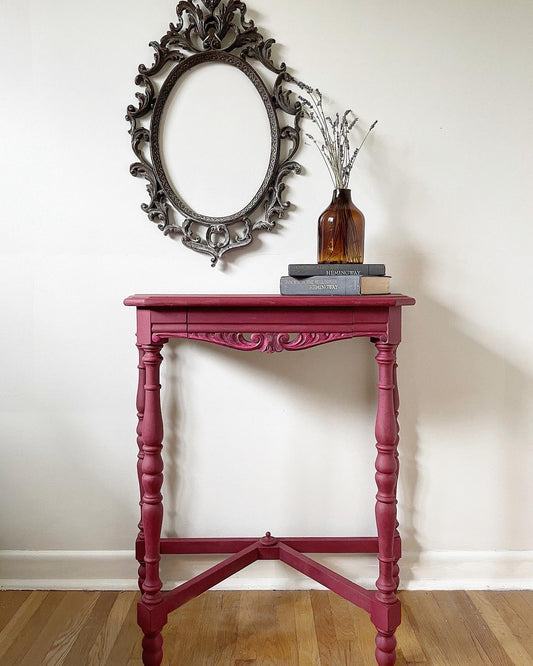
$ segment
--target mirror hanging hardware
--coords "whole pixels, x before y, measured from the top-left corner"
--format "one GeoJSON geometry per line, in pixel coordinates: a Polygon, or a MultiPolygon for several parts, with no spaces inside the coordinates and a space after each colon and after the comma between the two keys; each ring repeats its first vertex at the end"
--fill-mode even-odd
{"type": "Polygon", "coordinates": [[[181,235],[183,244],[190,249],[209,255],[213,267],[226,252],[245,247],[252,242],[254,232],[274,229],[277,219],[284,217],[291,203],[284,199],[285,180],[291,173],[301,173],[301,165],[293,160],[300,144],[301,106],[287,86],[292,80],[284,62],[276,66],[272,58],[273,39],[264,39],[252,20],[246,20],[246,5],[236,0],[221,4],[221,0],[204,0],[197,2],[182,0],[177,6],[178,20],[160,40],[149,42],[154,51],[154,63],[149,67],[141,64],[134,82],[144,90],[136,93],[138,105],[128,105],[126,119],[130,124],[131,144],[137,160],[130,167],[131,175],[146,179],[150,201],[140,207],[165,235],[181,235]],[[268,167],[262,183],[251,201],[234,214],[216,217],[199,214],[188,205],[171,184],[161,156],[160,138],[161,118],[170,95],[182,75],[197,66],[209,62],[226,64],[238,68],[255,87],[261,98],[268,117],[271,147],[268,167]],[[249,61],[256,63],[277,76],[270,88],[249,61]],[[160,88],[155,78],[171,69],[160,88]],[[283,114],[293,117],[292,124],[279,124],[283,114]],[[262,219],[251,219],[262,203],[263,209],[262,219]]]}

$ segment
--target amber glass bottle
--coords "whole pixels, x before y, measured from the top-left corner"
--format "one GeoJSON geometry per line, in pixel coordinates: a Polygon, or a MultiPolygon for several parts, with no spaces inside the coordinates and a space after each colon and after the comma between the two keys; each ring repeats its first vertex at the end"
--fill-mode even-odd
{"type": "Polygon", "coordinates": [[[351,202],[351,189],[334,189],[333,198],[330,205],[319,218],[318,225],[318,263],[364,263],[364,245],[365,219],[363,213],[351,202]]]}

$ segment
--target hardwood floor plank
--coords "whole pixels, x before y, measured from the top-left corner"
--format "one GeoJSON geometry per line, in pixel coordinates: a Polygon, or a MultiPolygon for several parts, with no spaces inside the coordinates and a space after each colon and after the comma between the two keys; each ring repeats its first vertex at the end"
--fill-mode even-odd
{"type": "Polygon", "coordinates": [[[419,639],[422,635],[420,624],[417,620],[416,614],[411,611],[410,602],[411,596],[418,594],[415,592],[403,592],[398,595],[402,603],[402,621],[396,633],[398,643],[397,650],[397,666],[403,666],[403,664],[425,664],[429,663],[424,652],[423,648],[419,639]]]}
{"type": "Polygon", "coordinates": [[[513,636],[518,640],[520,644],[527,652],[533,661],[533,622],[532,613],[526,614],[520,613],[518,614],[509,599],[513,593],[505,592],[500,594],[490,595],[490,600],[504,621],[513,636]]]}
{"type": "Polygon", "coordinates": [[[360,608],[353,606],[352,613],[355,631],[358,660],[356,663],[362,666],[375,666],[375,643],[376,631],[372,623],[368,614],[360,608]]]}
{"type": "Polygon", "coordinates": [[[34,641],[39,635],[51,615],[64,598],[67,593],[62,592],[43,592],[44,596],[42,601],[26,623],[21,628],[16,637],[16,641],[10,643],[9,647],[5,652],[0,648],[2,655],[2,666],[18,666],[27,653],[31,648],[34,641]]]}
{"type": "MultiPolygon", "coordinates": [[[[524,665],[529,663],[533,664],[533,655],[528,652],[520,638],[516,637],[514,633],[500,613],[494,603],[499,597],[498,593],[478,591],[469,591],[468,595],[479,611],[484,620],[489,627],[499,645],[506,655],[508,661],[503,663],[507,663],[524,665]]],[[[530,607],[530,619],[533,614],[533,607],[530,607]]],[[[529,624],[533,624],[531,620],[529,624]]]]}
{"type": "Polygon", "coordinates": [[[447,625],[449,630],[443,633],[444,652],[451,662],[470,664],[491,664],[489,659],[472,635],[466,623],[467,619],[462,613],[458,601],[460,592],[451,593],[438,591],[432,593],[439,607],[441,616],[441,622],[447,625]]]}
{"type": "Polygon", "coordinates": [[[15,614],[19,608],[32,593],[31,591],[3,591],[0,595],[0,633],[15,614]]]}
{"type": "Polygon", "coordinates": [[[338,645],[342,664],[370,664],[375,665],[374,655],[374,643],[375,631],[367,613],[335,594],[325,593],[328,597],[331,610],[336,639],[338,645]]]}
{"type": "MultiPolygon", "coordinates": [[[[216,646],[217,627],[219,618],[220,592],[213,592],[204,595],[202,613],[196,620],[194,624],[195,631],[192,635],[187,631],[186,636],[190,635],[191,640],[195,642],[195,649],[193,661],[188,662],[192,665],[209,664],[213,663],[213,655],[215,654],[216,646]]],[[[175,663],[180,663],[179,658],[175,663]]]]}
{"type": "Polygon", "coordinates": [[[499,643],[496,637],[478,609],[465,591],[455,592],[454,597],[458,609],[472,640],[476,645],[479,653],[486,655],[487,663],[502,666],[514,666],[514,663],[499,643]]]}
{"type": "Polygon", "coordinates": [[[298,666],[311,666],[320,664],[320,660],[318,644],[316,636],[310,592],[306,591],[297,594],[295,600],[295,630],[298,653],[298,666]]]}
{"type": "Polygon", "coordinates": [[[254,635],[256,626],[256,619],[254,605],[253,592],[247,593],[242,592],[240,596],[240,604],[238,614],[238,630],[234,656],[235,660],[245,662],[256,659],[257,655],[256,651],[257,647],[254,639],[254,635]]]}
{"type": "Polygon", "coordinates": [[[45,666],[58,666],[62,664],[83,626],[87,620],[99,596],[100,592],[72,592],[65,595],[61,602],[55,609],[28,651],[20,663],[21,666],[34,666],[38,664],[45,666]]]}
{"type": "Polygon", "coordinates": [[[97,637],[88,654],[87,661],[87,666],[99,666],[106,662],[135,597],[130,593],[125,592],[118,595],[97,637]]]}
{"type": "Polygon", "coordinates": [[[142,634],[137,623],[137,603],[140,597],[140,592],[128,592],[127,594],[131,595],[131,604],[127,614],[113,646],[106,660],[101,666],[116,666],[119,664],[128,664],[131,658],[135,657],[139,658],[141,654],[141,648],[142,634]]]}
{"type": "Polygon", "coordinates": [[[519,617],[521,621],[520,625],[521,629],[525,629],[523,636],[524,643],[529,652],[533,656],[533,591],[522,591],[518,592],[504,592],[502,595],[509,608],[519,617]]]}
{"type": "Polygon", "coordinates": [[[272,644],[277,646],[277,653],[276,657],[279,664],[298,664],[298,650],[296,638],[296,630],[295,611],[294,604],[296,596],[296,592],[281,592],[277,591],[272,601],[274,605],[276,613],[276,624],[272,644]]]}
{"type": "Polygon", "coordinates": [[[239,607],[240,592],[225,592],[213,591],[189,602],[169,615],[169,621],[163,632],[164,644],[164,657],[163,666],[169,666],[186,663],[191,664],[208,663],[212,666],[226,666],[233,663],[234,648],[237,634],[237,619],[239,607]]]}
{"type": "Polygon", "coordinates": [[[529,623],[533,621],[531,610],[533,606],[533,590],[521,590],[507,593],[507,596],[512,598],[521,599],[527,606],[527,615],[529,619],[529,623]]]}
{"type": "MultiPolygon", "coordinates": [[[[67,595],[62,607],[63,613],[53,614],[48,625],[51,642],[48,641],[46,627],[40,637],[47,637],[42,642],[43,648],[40,652],[43,657],[41,662],[42,666],[59,666],[63,663],[94,607],[100,595],[100,592],[81,592],[75,595],[67,595]],[[46,652],[44,648],[46,643],[46,652]]],[[[39,654],[38,650],[40,641],[36,641],[21,663],[21,666],[32,666],[36,663],[32,654],[35,648],[35,654],[39,654]]]]}
{"type": "Polygon", "coordinates": [[[335,630],[328,592],[313,590],[310,593],[316,634],[320,658],[320,663],[324,666],[328,666],[334,664],[343,664],[343,660],[339,646],[336,640],[335,630]]]}
{"type": "Polygon", "coordinates": [[[332,614],[336,640],[349,643],[355,640],[354,612],[354,606],[344,599],[336,595],[328,595],[332,614]]]}
{"type": "Polygon", "coordinates": [[[200,627],[205,606],[206,598],[210,593],[206,593],[192,600],[170,614],[168,623],[163,631],[164,646],[164,653],[172,666],[176,665],[195,664],[197,644],[201,639],[200,627]]]}
{"type": "Polygon", "coordinates": [[[277,652],[277,621],[275,599],[278,593],[272,592],[251,591],[241,595],[242,604],[246,606],[244,616],[239,615],[238,634],[238,646],[244,645],[241,641],[241,631],[245,631],[245,639],[244,644],[247,649],[247,653],[240,653],[236,651],[235,659],[255,659],[257,664],[274,664],[277,652]]]}
{"type": "Polygon", "coordinates": [[[411,593],[404,597],[405,605],[410,609],[412,618],[416,618],[418,625],[419,635],[421,636],[420,641],[427,663],[433,666],[450,666],[446,653],[446,644],[443,640],[443,633],[447,632],[447,627],[443,624],[439,607],[431,592],[423,591],[411,593]]]}
{"type": "Polygon", "coordinates": [[[18,638],[23,629],[30,621],[48,595],[47,591],[34,591],[29,593],[23,592],[20,595],[20,604],[16,604],[16,593],[5,594],[5,601],[3,598],[5,593],[2,593],[2,605],[6,612],[13,611],[11,618],[9,620],[6,615],[6,621],[0,633],[0,660],[4,657],[11,647],[18,638]]]}
{"type": "Polygon", "coordinates": [[[241,592],[237,591],[225,592],[221,594],[221,601],[219,623],[217,630],[216,641],[216,651],[214,658],[213,666],[225,666],[234,663],[235,646],[238,628],[238,617],[240,604],[241,592]]]}
{"type": "Polygon", "coordinates": [[[118,592],[101,592],[90,616],[80,632],[64,661],[62,666],[79,666],[86,663],[87,657],[99,634],[103,625],[107,618],[118,595],[118,592]]]}

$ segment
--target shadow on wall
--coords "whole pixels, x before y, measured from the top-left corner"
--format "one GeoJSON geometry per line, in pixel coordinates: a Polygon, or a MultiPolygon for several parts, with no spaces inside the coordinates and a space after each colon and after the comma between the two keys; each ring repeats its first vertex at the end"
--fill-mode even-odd
{"type": "Polygon", "coordinates": [[[472,322],[468,322],[421,290],[427,270],[421,257],[408,246],[401,246],[396,255],[402,259],[395,268],[395,284],[407,285],[404,290],[417,299],[417,305],[404,316],[403,337],[399,355],[401,477],[400,482],[401,530],[405,552],[410,554],[409,567],[402,567],[402,581],[408,582],[424,548],[421,543],[430,543],[430,550],[519,550],[532,548],[524,539],[529,532],[531,492],[527,460],[531,429],[529,413],[533,388],[532,378],[502,356],[489,349],[472,336],[472,322]],[[420,525],[434,525],[434,532],[421,534],[420,525]],[[431,442],[431,432],[438,434],[438,442],[431,442]],[[442,451],[443,431],[447,447],[442,451]],[[514,450],[509,450],[509,442],[515,442],[514,450]],[[431,518],[422,514],[427,511],[433,512],[431,518]]]}
{"type": "MultiPolygon", "coordinates": [[[[467,319],[442,303],[431,293],[428,278],[434,276],[433,262],[420,235],[417,211],[436,211],[435,220],[448,205],[447,200],[439,201],[438,189],[409,176],[409,168],[400,167],[397,148],[401,148],[403,159],[407,164],[415,157],[416,142],[409,141],[393,150],[378,132],[373,136],[372,159],[365,163],[369,180],[376,189],[373,195],[387,214],[376,249],[389,259],[394,288],[416,298],[418,304],[405,312],[403,323],[403,343],[399,348],[400,434],[401,473],[400,478],[400,513],[404,551],[411,554],[415,565],[422,550],[523,550],[532,548],[529,509],[532,499],[530,478],[532,441],[532,421],[529,414],[533,398],[532,376],[506,358],[506,349],[484,344],[491,334],[472,319],[467,319]]],[[[488,291],[479,295],[490,303],[491,295],[488,291]]],[[[412,575],[403,566],[403,580],[412,575]]]]}

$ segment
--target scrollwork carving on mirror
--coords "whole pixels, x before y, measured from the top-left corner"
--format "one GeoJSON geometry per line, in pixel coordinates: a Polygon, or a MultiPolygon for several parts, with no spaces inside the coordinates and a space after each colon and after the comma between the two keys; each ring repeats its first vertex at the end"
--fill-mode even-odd
{"type": "Polygon", "coordinates": [[[154,51],[154,62],[150,67],[140,64],[135,82],[143,91],[136,93],[137,105],[128,105],[126,118],[130,124],[131,144],[137,160],[130,167],[131,175],[146,179],[149,201],[140,206],[165,235],[181,236],[183,244],[190,249],[210,255],[213,267],[227,251],[245,247],[252,242],[254,232],[274,229],[277,219],[284,217],[290,204],[285,198],[285,180],[291,173],[301,173],[301,167],[294,159],[300,143],[301,106],[287,86],[292,80],[284,63],[275,64],[272,54],[273,39],[264,39],[252,20],[246,20],[246,4],[237,1],[204,0],[198,3],[187,0],[176,5],[178,20],[160,40],[149,42],[154,51]],[[222,63],[236,68],[245,75],[258,92],[267,114],[270,133],[270,156],[263,181],[253,198],[236,213],[218,217],[201,214],[194,210],[176,190],[168,176],[161,154],[161,119],[170,95],[183,74],[204,63],[222,63]],[[266,69],[274,80],[270,87],[251,63],[266,69]],[[262,203],[262,213],[257,212],[262,203]]]}

